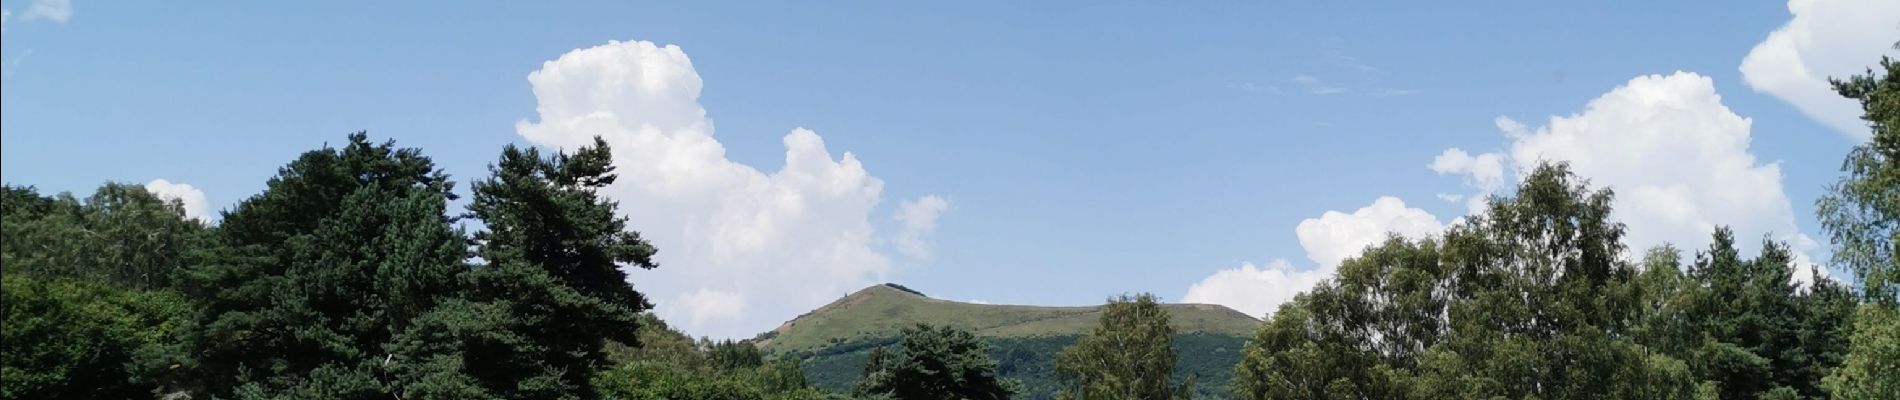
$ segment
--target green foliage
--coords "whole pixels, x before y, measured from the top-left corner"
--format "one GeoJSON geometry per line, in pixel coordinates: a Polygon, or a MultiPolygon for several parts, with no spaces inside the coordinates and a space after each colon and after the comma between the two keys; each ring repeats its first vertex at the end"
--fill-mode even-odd
{"type": "Polygon", "coordinates": [[[72,398],[149,397],[157,391],[178,390],[194,364],[178,339],[188,330],[193,311],[185,297],[170,289],[209,244],[206,226],[184,218],[181,203],[163,200],[137,185],[107,183],[82,201],[65,194],[51,197],[41,196],[33,188],[7,185],[0,199],[0,264],[6,279],[5,300],[4,377],[0,398],[72,398]]]}
{"type": "Polygon", "coordinates": [[[643,314],[639,328],[640,348],[614,346],[614,357],[621,365],[596,376],[592,383],[603,397],[617,399],[716,400],[739,399],[820,399],[829,396],[807,384],[798,363],[791,359],[768,360],[761,358],[754,344],[744,341],[702,342],[705,346],[696,347],[691,339],[648,314],[643,314]]]}
{"type": "Polygon", "coordinates": [[[1007,399],[1018,390],[1016,382],[1001,378],[995,374],[996,362],[989,356],[987,345],[970,332],[954,328],[921,324],[904,330],[902,339],[894,351],[874,351],[864,367],[864,377],[853,391],[860,396],[885,396],[900,400],[994,400],[1007,399]]]}
{"type": "Polygon", "coordinates": [[[633,290],[618,267],[624,263],[652,269],[654,249],[625,227],[625,219],[615,216],[616,203],[601,198],[596,190],[615,181],[608,147],[598,139],[594,145],[545,158],[536,150],[508,146],[492,169],[493,177],[475,183],[470,214],[485,223],[487,230],[476,233],[477,253],[486,263],[468,273],[469,290],[419,318],[397,343],[393,370],[400,384],[440,383],[421,386],[448,388],[438,392],[414,393],[404,397],[458,397],[479,393],[481,397],[550,399],[596,397],[595,372],[608,368],[608,342],[638,345],[639,312],[651,307],[640,293],[633,290]],[[461,376],[463,380],[437,378],[461,376]]]}
{"type": "Polygon", "coordinates": [[[82,202],[64,194],[54,197],[42,197],[33,188],[6,186],[3,219],[0,224],[0,262],[7,272],[108,282],[124,287],[142,290],[173,287],[184,266],[192,263],[206,243],[208,231],[203,224],[185,219],[180,202],[164,200],[135,185],[108,182],[82,202]]]}
{"type": "Polygon", "coordinates": [[[1763,244],[1761,254],[1750,261],[1740,257],[1732,234],[1726,227],[1716,230],[1709,249],[1700,252],[1684,278],[1666,283],[1653,278],[1677,264],[1674,254],[1651,254],[1651,269],[1645,272],[1644,284],[1662,286],[1643,290],[1661,296],[1660,303],[1648,304],[1648,316],[1639,336],[1650,349],[1688,362],[1699,381],[1711,382],[1721,399],[1750,399],[1767,396],[1823,397],[1819,382],[1826,371],[1840,365],[1847,343],[1844,333],[1853,305],[1852,295],[1843,285],[1817,276],[1808,290],[1799,290],[1790,280],[1796,268],[1792,254],[1785,245],[1770,241],[1763,244]]]}
{"type": "MultiPolygon", "coordinates": [[[[1079,335],[1029,337],[983,337],[989,345],[991,358],[997,361],[997,376],[1021,383],[1020,390],[1011,398],[1033,400],[1052,400],[1063,387],[1056,373],[1056,354],[1077,342],[1079,335]]],[[[1225,398],[1227,385],[1231,378],[1247,338],[1230,335],[1196,332],[1175,335],[1173,342],[1174,352],[1180,355],[1171,378],[1177,382],[1192,378],[1196,381],[1194,397],[1199,398],[1225,398]]],[[[894,336],[851,340],[813,353],[804,354],[803,370],[813,386],[827,391],[846,392],[859,380],[870,354],[879,349],[896,344],[900,338],[894,336]]]]}
{"type": "Polygon", "coordinates": [[[1361,256],[1343,262],[1336,277],[1283,306],[1254,336],[1237,367],[1232,388],[1237,399],[1321,398],[1398,398],[1404,393],[1407,369],[1417,366],[1421,354],[1439,342],[1446,323],[1440,318],[1449,300],[1437,242],[1411,242],[1392,237],[1382,244],[1366,250],[1361,256]]]}
{"type": "Polygon", "coordinates": [[[226,214],[217,232],[224,249],[205,264],[194,266],[188,286],[203,314],[194,343],[201,360],[205,390],[218,397],[367,397],[402,391],[399,384],[386,381],[385,368],[401,355],[390,352],[398,337],[442,298],[458,290],[466,256],[462,234],[451,228],[444,212],[453,185],[417,150],[372,144],[359,132],[341,149],[326,148],[305,153],[269,181],[265,192],[243,201],[226,214]]]}
{"type": "MultiPolygon", "coordinates": [[[[1544,165],[1528,174],[1515,197],[1494,199],[1486,213],[1448,230],[1443,239],[1415,242],[1393,238],[1342,264],[1336,277],[1286,305],[1257,332],[1235,374],[1235,397],[1245,399],[1330,398],[1682,398],[1693,394],[1691,375],[1681,361],[1649,352],[1628,335],[1658,294],[1644,292],[1634,267],[1620,260],[1622,225],[1609,221],[1610,193],[1588,189],[1562,165],[1544,165]]],[[[1667,274],[1648,277],[1665,283],[1675,279],[1667,274]]]]}
{"type": "Polygon", "coordinates": [[[1647,252],[1640,271],[1620,257],[1622,226],[1608,220],[1610,192],[1590,190],[1562,165],[1544,165],[1528,175],[1515,197],[1494,198],[1486,213],[1449,229],[1441,239],[1410,241],[1394,237],[1343,263],[1335,277],[1285,305],[1256,333],[1236,371],[1233,392],[1241,399],[1346,398],[1656,398],[1821,398],[1821,377],[1840,364],[1846,352],[1845,330],[1854,301],[1846,287],[1819,277],[1804,291],[1791,282],[1795,259],[1785,244],[1769,241],[1756,259],[1741,258],[1729,229],[1717,229],[1712,244],[1683,272],[1678,250],[1665,246],[1647,252]]]}
{"type": "Polygon", "coordinates": [[[1066,389],[1057,397],[1063,399],[1154,399],[1192,398],[1193,377],[1178,385],[1171,381],[1177,356],[1171,343],[1175,334],[1169,323],[1169,316],[1159,305],[1151,293],[1134,296],[1123,295],[1109,300],[1102,310],[1099,325],[1090,333],[1079,338],[1076,343],[1060,352],[1057,357],[1057,373],[1066,389]]]}
{"type": "Polygon", "coordinates": [[[672,328],[652,313],[641,313],[636,330],[637,346],[619,342],[609,342],[607,348],[610,363],[618,365],[636,362],[657,363],[676,368],[697,371],[709,371],[712,367],[709,358],[696,342],[683,333],[672,328]]]}
{"type": "Polygon", "coordinates": [[[1900,313],[1895,312],[1893,308],[1877,304],[1865,304],[1859,308],[1851,336],[1851,349],[1842,367],[1834,374],[1825,379],[1824,385],[1834,398],[1852,400],[1892,399],[1900,397],[1900,371],[1900,313]]]}
{"type": "Polygon", "coordinates": [[[1900,62],[1883,57],[1880,63],[1883,74],[1877,75],[1873,69],[1862,75],[1834,81],[1834,88],[1843,96],[1861,102],[1864,112],[1863,118],[1873,128],[1870,142],[1854,147],[1843,162],[1842,169],[1845,175],[1817,201],[1817,215],[1832,240],[1834,262],[1854,273],[1859,280],[1866,297],[1893,306],[1900,301],[1900,62]]]}
{"type": "Polygon", "coordinates": [[[0,308],[4,309],[0,340],[7,345],[0,349],[0,399],[30,399],[145,398],[166,390],[186,357],[175,337],[190,318],[188,303],[176,292],[127,290],[105,284],[54,278],[40,278],[8,273],[0,290],[0,308]]]}
{"type": "Polygon", "coordinates": [[[764,364],[764,359],[758,347],[750,342],[742,341],[723,340],[716,342],[710,342],[702,347],[709,348],[710,356],[713,367],[719,370],[725,371],[755,368],[764,364]]]}
{"type": "Polygon", "coordinates": [[[1837,399],[1900,399],[1900,357],[1900,303],[1900,62],[1884,57],[1880,62],[1882,75],[1871,69],[1864,75],[1834,81],[1834,87],[1841,95],[1860,102],[1872,130],[1871,140],[1852,149],[1841,166],[1845,174],[1817,203],[1817,214],[1832,240],[1834,262],[1854,273],[1861,287],[1862,295],[1869,303],[1861,306],[1853,324],[1849,350],[1842,367],[1826,378],[1825,386],[1837,399]]]}
{"type": "Polygon", "coordinates": [[[1589,189],[1563,165],[1544,165],[1528,174],[1515,197],[1494,199],[1486,213],[1446,233],[1440,260],[1448,267],[1447,332],[1425,355],[1411,393],[1428,398],[1483,398],[1488,397],[1562,399],[1569,398],[1680,398],[1692,395],[1693,382],[1676,360],[1656,357],[1627,334],[1641,318],[1643,293],[1633,266],[1621,260],[1623,225],[1610,221],[1610,191],[1589,189]]]}
{"type": "Polygon", "coordinates": [[[762,377],[798,374],[795,364],[783,364],[775,363],[775,367],[762,370],[713,375],[693,374],[689,371],[648,364],[629,364],[603,373],[594,381],[605,397],[614,399],[641,400],[793,400],[843,398],[813,389],[802,387],[794,388],[778,387],[762,377]]]}

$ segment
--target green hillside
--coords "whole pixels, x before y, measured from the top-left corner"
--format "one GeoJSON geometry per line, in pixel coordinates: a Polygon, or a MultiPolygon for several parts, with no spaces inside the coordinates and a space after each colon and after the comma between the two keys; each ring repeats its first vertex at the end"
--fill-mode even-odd
{"type": "MultiPolygon", "coordinates": [[[[1041,399],[1051,398],[1057,384],[1054,378],[1054,354],[1094,327],[1100,315],[1099,307],[1059,307],[975,304],[936,299],[892,283],[868,287],[789,321],[773,331],[759,335],[758,342],[767,353],[803,359],[805,376],[814,384],[827,390],[844,391],[856,380],[870,348],[895,344],[900,328],[920,323],[953,326],[971,331],[990,340],[1002,375],[1023,381],[1026,391],[1018,398],[1041,399]]],[[[1241,347],[1261,321],[1224,306],[1197,304],[1165,304],[1178,335],[1174,346],[1180,356],[1176,368],[1177,379],[1195,376],[1200,398],[1222,398],[1241,347]]]]}

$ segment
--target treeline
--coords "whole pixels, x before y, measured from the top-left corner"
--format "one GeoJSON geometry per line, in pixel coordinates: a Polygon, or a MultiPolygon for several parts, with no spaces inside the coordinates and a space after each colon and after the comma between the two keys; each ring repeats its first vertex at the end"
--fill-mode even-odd
{"type": "MultiPolygon", "coordinates": [[[[474,182],[467,213],[449,214],[455,184],[418,150],[371,142],[359,132],[341,147],[308,151],[279,170],[262,191],[225,211],[216,226],[185,218],[180,205],[134,186],[108,183],[84,199],[8,185],[0,196],[0,318],[0,397],[11,399],[175,398],[250,399],[1006,399],[1025,392],[1021,382],[999,376],[999,357],[1011,368],[1029,366],[964,330],[927,326],[907,328],[895,344],[873,346],[850,393],[824,393],[808,383],[796,358],[766,358],[752,342],[693,341],[645,312],[653,307],[627,280],[620,267],[655,268],[655,252],[597,191],[616,180],[605,142],[555,155],[507,146],[485,177],[474,182]]],[[[1627,249],[1621,224],[1610,220],[1612,192],[1592,187],[1558,163],[1529,172],[1513,195],[1492,198],[1488,210],[1425,240],[1390,239],[1341,264],[1337,275],[1277,310],[1245,345],[1226,392],[1239,399],[1710,399],[1900,399],[1900,124],[1900,64],[1883,59],[1884,76],[1871,73],[1835,83],[1838,92],[1862,103],[1875,135],[1848,155],[1842,177],[1816,207],[1845,281],[1810,275],[1807,286],[1792,283],[1798,267],[1787,245],[1766,239],[1758,256],[1743,258],[1730,231],[1718,229],[1706,249],[1627,249]]],[[[1177,379],[1176,333],[1152,295],[1111,298],[1095,328],[1060,350],[1053,363],[1057,399],[1184,399],[1204,390],[1192,375],[1177,379]]]]}
{"type": "Polygon", "coordinates": [[[45,196],[30,187],[7,186],[0,201],[0,268],[4,268],[4,348],[0,350],[0,397],[12,399],[166,398],[507,399],[674,398],[673,386],[722,390],[704,399],[807,392],[797,367],[763,362],[756,354],[733,356],[751,344],[676,343],[665,326],[644,313],[653,306],[627,282],[622,266],[653,268],[654,248],[616,216],[617,205],[596,193],[615,179],[604,141],[560,155],[509,146],[473,188],[466,214],[448,214],[455,184],[418,150],[373,143],[359,132],[341,147],[308,151],[281,169],[264,191],[226,210],[216,226],[185,218],[180,203],[161,199],[136,186],[109,183],[82,200],[68,194],[45,196]],[[462,221],[480,222],[482,231],[464,231],[462,221]],[[654,378],[653,365],[665,366],[667,379],[654,378]]]}
{"type": "Polygon", "coordinates": [[[1802,287],[1789,280],[1799,270],[1787,245],[1767,239],[1754,259],[1740,256],[1732,233],[1718,228],[1710,245],[1688,257],[1671,246],[1649,250],[1634,258],[1622,243],[1623,225],[1610,220],[1611,191],[1591,188],[1562,165],[1545,165],[1528,174],[1514,196],[1492,198],[1488,209],[1434,238],[1414,241],[1394,237],[1341,264],[1336,276],[1278,309],[1249,343],[1232,388],[1239,399],[1806,399],[1900,399],[1900,296],[1900,138],[1900,64],[1883,59],[1884,75],[1869,74],[1834,83],[1841,95],[1860,101],[1875,132],[1871,142],[1855,147],[1844,164],[1845,175],[1819,202],[1820,219],[1833,244],[1833,265],[1852,274],[1853,287],[1815,275],[1802,287]]]}
{"type": "Polygon", "coordinates": [[[1680,253],[1671,247],[1652,250],[1640,265],[1623,256],[1621,225],[1608,220],[1610,192],[1589,190],[1562,166],[1545,165],[1528,175],[1515,197],[1493,199],[1490,210],[1446,231],[1442,238],[1410,241],[1394,237],[1341,264],[1337,276],[1281,307],[1252,339],[1237,373],[1235,395],[1245,399],[1376,398],[1395,399],[1539,398],[1689,399],[1824,398],[1823,381],[1847,356],[1855,297],[1846,287],[1820,276],[1803,289],[1790,280],[1797,269],[1786,246],[1770,240],[1755,259],[1743,259],[1727,229],[1717,231],[1709,249],[1699,251],[1683,273],[1680,253]]]}
{"type": "MultiPolygon", "coordinates": [[[[982,337],[988,345],[988,356],[996,361],[995,374],[1018,381],[1021,389],[1011,398],[1022,399],[1054,399],[1062,387],[1062,381],[1057,374],[1056,354],[1078,342],[1080,335],[1005,337],[982,337]]],[[[1176,379],[1194,378],[1197,383],[1192,389],[1197,398],[1222,398],[1227,394],[1226,384],[1232,380],[1233,367],[1237,364],[1246,337],[1201,332],[1177,333],[1171,346],[1179,356],[1172,374],[1176,379]]],[[[898,345],[901,336],[856,339],[825,347],[815,352],[779,352],[780,357],[802,360],[801,367],[811,385],[824,390],[846,392],[862,377],[864,365],[873,349],[898,345]]]]}

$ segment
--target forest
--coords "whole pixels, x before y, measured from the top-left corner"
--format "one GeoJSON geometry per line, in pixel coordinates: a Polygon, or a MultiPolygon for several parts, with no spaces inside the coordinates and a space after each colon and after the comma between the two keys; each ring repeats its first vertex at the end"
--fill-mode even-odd
{"type": "Polygon", "coordinates": [[[751,341],[696,340],[649,313],[654,306],[622,268],[693,268],[654,263],[655,249],[616,210],[622,205],[597,193],[616,179],[606,142],[558,153],[508,146],[470,187],[466,212],[451,212],[457,184],[419,150],[353,133],[343,145],[307,151],[279,169],[263,191],[225,210],[215,225],[184,217],[181,204],[129,184],[107,183],[83,198],[9,183],[0,199],[0,266],[4,271],[0,396],[7,399],[178,398],[211,399],[1006,399],[1033,393],[1063,399],[1473,399],[1900,399],[1900,87],[1900,63],[1882,59],[1879,70],[1835,82],[1836,92],[1861,104],[1874,134],[1844,157],[1841,176],[1816,203],[1837,277],[1805,276],[1788,244],[1762,238],[1759,255],[1743,256],[1734,233],[1718,227],[1708,248],[1626,248],[1623,225],[1612,219],[1613,188],[1595,187],[1559,162],[1527,172],[1512,194],[1492,197],[1486,210],[1427,239],[1391,238],[1346,261],[1332,278],[1271,313],[1220,377],[1226,387],[1204,387],[1177,369],[1206,370],[1208,360],[1180,360],[1168,314],[1150,294],[1111,297],[1092,331],[1071,340],[990,341],[949,326],[914,325],[894,341],[849,344],[839,354],[865,349],[855,382],[814,382],[805,372],[810,354],[767,355],[751,341]],[[1031,348],[1060,348],[1052,361],[1013,356],[1031,348]],[[1035,387],[1002,376],[1033,369],[1035,387]]]}

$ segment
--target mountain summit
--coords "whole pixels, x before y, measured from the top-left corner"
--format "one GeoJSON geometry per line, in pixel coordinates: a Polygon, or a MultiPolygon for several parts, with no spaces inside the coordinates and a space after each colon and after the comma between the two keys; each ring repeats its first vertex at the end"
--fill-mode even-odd
{"type": "MultiPolygon", "coordinates": [[[[1053,362],[1055,353],[1096,327],[1101,306],[1066,307],[980,304],[937,299],[901,285],[888,283],[867,287],[793,319],[757,337],[756,341],[766,352],[803,359],[808,380],[822,387],[839,391],[855,381],[869,348],[895,343],[902,328],[918,324],[946,325],[968,330],[990,341],[1002,375],[1022,380],[1030,391],[1021,398],[1046,398],[1043,389],[1053,389],[1053,362]]],[[[1205,304],[1165,304],[1177,334],[1175,346],[1181,360],[1176,369],[1176,375],[1196,375],[1203,392],[1219,393],[1239,356],[1239,348],[1262,322],[1228,307],[1205,304]]]]}

